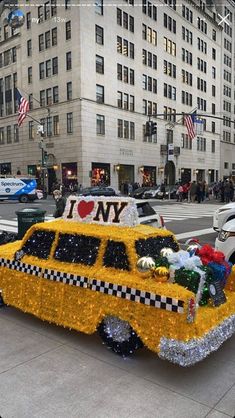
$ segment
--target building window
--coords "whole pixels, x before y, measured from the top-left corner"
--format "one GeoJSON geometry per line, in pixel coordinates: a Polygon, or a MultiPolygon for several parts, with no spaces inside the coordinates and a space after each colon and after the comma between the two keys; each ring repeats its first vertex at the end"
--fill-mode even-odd
{"type": "Polygon", "coordinates": [[[7,126],[7,144],[8,144],[12,143],[11,132],[11,126],[7,126]]]}
{"type": "Polygon", "coordinates": [[[47,117],[47,136],[52,136],[52,117],[47,117]]]}
{"type": "Polygon", "coordinates": [[[215,105],[216,104],[212,103],[212,114],[215,115],[215,105]]]}
{"type": "Polygon", "coordinates": [[[51,14],[52,18],[54,16],[56,16],[57,12],[57,8],[56,1],[58,0],[51,0],[51,14]]]}
{"type": "Polygon", "coordinates": [[[100,85],[97,84],[96,87],[96,101],[99,103],[104,103],[104,86],[100,85]]]}
{"type": "Polygon", "coordinates": [[[50,48],[51,44],[51,35],[50,31],[46,31],[48,32],[45,32],[45,49],[46,49],[50,48]]]}
{"type": "Polygon", "coordinates": [[[28,67],[28,83],[31,84],[32,82],[32,67],[28,67]]]}
{"type": "Polygon", "coordinates": [[[65,35],[66,39],[66,40],[70,40],[71,38],[71,21],[67,21],[69,22],[66,22],[65,27],[66,37],[65,35]]]}
{"type": "Polygon", "coordinates": [[[39,52],[43,51],[44,49],[44,34],[40,34],[38,40],[39,38],[39,52]]]}
{"type": "Polygon", "coordinates": [[[201,151],[206,152],[206,138],[200,137],[198,135],[197,140],[197,151],[201,151]]]}
{"type": "Polygon", "coordinates": [[[215,79],[216,77],[216,68],[214,67],[212,67],[212,78],[215,79]]]}
{"type": "Polygon", "coordinates": [[[215,133],[215,122],[212,121],[211,128],[212,133],[215,133]]]}
{"type": "Polygon", "coordinates": [[[71,112],[69,113],[67,113],[67,133],[71,133],[69,134],[73,133],[73,113],[71,112]]]}
{"type": "Polygon", "coordinates": [[[17,124],[15,124],[14,127],[14,143],[20,142],[19,141],[19,128],[17,124]]]}
{"type": "Polygon", "coordinates": [[[124,119],[123,129],[124,139],[129,139],[129,122],[125,120],[124,119]]]}
{"type": "Polygon", "coordinates": [[[97,25],[95,27],[95,35],[96,43],[102,45],[104,44],[104,32],[103,28],[97,25]]]}
{"type": "MultiPolygon", "coordinates": [[[[29,110],[33,110],[33,95],[31,94],[29,94],[29,100],[28,98],[29,102],[29,110]]],[[[16,112],[16,109],[15,110],[16,112]]]]}
{"type": "Polygon", "coordinates": [[[32,41],[30,38],[27,42],[27,56],[29,56],[27,57],[32,56],[32,41]]]}
{"type": "Polygon", "coordinates": [[[104,58],[102,56],[96,55],[96,72],[102,74],[104,74],[104,58]]]}
{"type": "Polygon", "coordinates": [[[3,145],[5,141],[4,136],[4,128],[0,127],[0,144],[3,145]]]}
{"type": "Polygon", "coordinates": [[[100,15],[103,15],[103,0],[96,0],[95,5],[95,12],[100,15]]]}
{"type": "Polygon", "coordinates": [[[105,117],[106,116],[97,114],[96,117],[96,131],[97,135],[105,135],[105,117]]]}
{"type": "Polygon", "coordinates": [[[46,102],[47,106],[50,106],[52,103],[52,93],[51,88],[47,88],[49,89],[46,89],[46,102]]]}
{"type": "Polygon", "coordinates": [[[134,111],[135,109],[134,97],[135,96],[131,95],[129,97],[129,109],[130,111],[134,111]]]}
{"type": "Polygon", "coordinates": [[[45,62],[46,66],[46,77],[51,77],[51,60],[48,60],[45,62]]]}
{"type": "Polygon", "coordinates": [[[118,8],[117,9],[117,24],[120,26],[122,26],[122,10],[118,8]]]}
{"type": "Polygon", "coordinates": [[[65,9],[67,10],[71,8],[71,0],[65,0],[65,9]]]}
{"type": "Polygon", "coordinates": [[[38,9],[38,15],[39,23],[43,22],[44,17],[44,13],[43,6],[39,6],[38,9]]]}
{"type": "Polygon", "coordinates": [[[130,140],[135,140],[135,126],[134,122],[130,122],[130,140]]]}
{"type": "Polygon", "coordinates": [[[118,108],[122,108],[123,107],[122,92],[118,91],[117,94],[117,106],[118,108]]]}
{"type": "Polygon", "coordinates": [[[59,134],[59,115],[55,115],[54,117],[53,115],[53,132],[54,136],[60,135],[59,134]]]}
{"type": "Polygon", "coordinates": [[[33,121],[29,121],[28,125],[29,131],[29,139],[32,139],[30,140],[34,139],[34,123],[33,121]]]}
{"type": "Polygon", "coordinates": [[[128,67],[125,67],[124,65],[123,70],[123,81],[126,83],[128,83],[129,78],[129,74],[128,67]]]}
{"type": "Polygon", "coordinates": [[[117,134],[118,138],[123,138],[123,120],[119,119],[118,118],[117,124],[118,122],[118,130],[117,134]]]}
{"type": "Polygon", "coordinates": [[[66,53],[66,69],[67,71],[72,69],[72,55],[71,51],[70,51],[66,53]]]}
{"type": "Polygon", "coordinates": [[[52,73],[53,75],[58,74],[58,57],[54,57],[52,60],[52,73]]]}
{"type": "Polygon", "coordinates": [[[41,90],[40,93],[40,105],[41,107],[45,107],[46,102],[45,101],[45,90],[41,90]]]}
{"type": "Polygon", "coordinates": [[[26,25],[27,29],[31,29],[31,12],[28,12],[26,15],[26,25]]]}
{"type": "Polygon", "coordinates": [[[44,66],[44,62],[43,62],[39,64],[39,77],[40,79],[44,79],[45,75],[44,66]]]}
{"type": "Polygon", "coordinates": [[[129,81],[131,85],[134,85],[134,70],[130,69],[129,72],[129,81]]]}
{"type": "Polygon", "coordinates": [[[121,81],[122,81],[122,65],[121,64],[117,64],[117,79],[121,81]]]}
{"type": "Polygon", "coordinates": [[[228,162],[224,162],[224,169],[228,169],[229,167],[229,166],[228,162]]]}
{"type": "Polygon", "coordinates": [[[53,87],[53,103],[58,103],[59,101],[59,95],[58,86],[54,86],[56,87],[53,87]]]}
{"type": "Polygon", "coordinates": [[[57,44],[57,28],[53,28],[52,31],[52,46],[56,46],[57,44]]]}
{"type": "Polygon", "coordinates": [[[44,4],[44,14],[45,20],[48,20],[50,17],[50,6],[49,1],[45,3],[44,4]]]}
{"type": "Polygon", "coordinates": [[[67,100],[72,100],[72,82],[68,82],[67,85],[67,100]]]}

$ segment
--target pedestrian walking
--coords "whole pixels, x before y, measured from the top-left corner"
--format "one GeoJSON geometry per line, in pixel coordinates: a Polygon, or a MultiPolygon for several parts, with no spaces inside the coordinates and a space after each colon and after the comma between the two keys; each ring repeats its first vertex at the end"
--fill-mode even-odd
{"type": "Polygon", "coordinates": [[[224,186],[224,195],[225,203],[229,203],[230,201],[230,183],[228,179],[227,179],[224,186]]]}
{"type": "Polygon", "coordinates": [[[192,203],[194,203],[196,198],[197,186],[196,181],[193,181],[190,187],[190,198],[192,203]]]}

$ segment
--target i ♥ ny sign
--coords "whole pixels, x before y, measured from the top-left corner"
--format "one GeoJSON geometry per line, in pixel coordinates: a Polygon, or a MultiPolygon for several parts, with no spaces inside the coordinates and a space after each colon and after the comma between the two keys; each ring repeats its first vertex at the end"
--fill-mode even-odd
{"type": "Polygon", "coordinates": [[[63,219],[67,220],[76,221],[87,223],[112,224],[117,225],[136,226],[139,222],[137,208],[134,199],[123,197],[111,197],[75,196],[70,196],[67,200],[65,209],[63,215],[63,219]]]}

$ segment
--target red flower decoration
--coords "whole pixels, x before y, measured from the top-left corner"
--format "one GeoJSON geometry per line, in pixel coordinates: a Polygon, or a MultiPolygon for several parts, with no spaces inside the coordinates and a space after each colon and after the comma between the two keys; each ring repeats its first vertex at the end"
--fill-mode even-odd
{"type": "Polygon", "coordinates": [[[225,258],[224,254],[222,252],[218,251],[214,251],[213,260],[215,263],[222,264],[224,262],[225,258]]]}
{"type": "Polygon", "coordinates": [[[196,251],[196,255],[197,255],[200,257],[203,264],[206,265],[211,262],[218,263],[216,264],[221,264],[225,265],[224,263],[225,261],[225,257],[223,253],[219,251],[217,251],[212,247],[208,244],[206,244],[196,251]]]}

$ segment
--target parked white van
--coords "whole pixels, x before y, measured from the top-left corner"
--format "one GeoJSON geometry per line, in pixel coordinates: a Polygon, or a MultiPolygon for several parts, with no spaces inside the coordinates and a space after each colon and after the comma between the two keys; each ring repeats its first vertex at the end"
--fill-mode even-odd
{"type": "Polygon", "coordinates": [[[16,177],[0,177],[0,201],[5,200],[17,200],[22,203],[27,203],[28,201],[32,201],[38,198],[37,193],[37,184],[36,179],[32,178],[16,177]]]}

